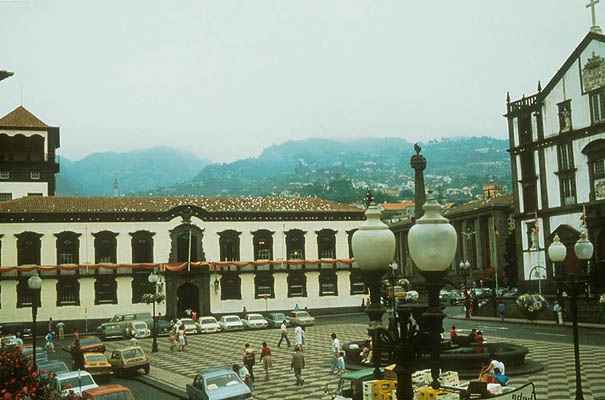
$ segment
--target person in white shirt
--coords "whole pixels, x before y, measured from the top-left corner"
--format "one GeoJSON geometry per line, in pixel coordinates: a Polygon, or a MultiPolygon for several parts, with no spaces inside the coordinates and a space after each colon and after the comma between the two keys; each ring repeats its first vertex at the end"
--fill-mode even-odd
{"type": "Polygon", "coordinates": [[[301,351],[303,351],[304,350],[303,345],[303,334],[304,334],[301,326],[299,325],[297,325],[294,331],[295,335],[295,345],[298,345],[301,351]]]}
{"type": "Polygon", "coordinates": [[[340,343],[335,333],[332,333],[331,336],[332,340],[331,351],[331,364],[330,373],[335,373],[335,369],[339,368],[338,367],[338,359],[340,355],[341,349],[340,343]]]}
{"type": "Polygon", "coordinates": [[[499,369],[502,375],[505,375],[505,366],[503,362],[496,360],[495,354],[491,353],[489,356],[489,364],[481,370],[479,376],[479,380],[485,382],[489,382],[488,375],[494,377],[495,373],[495,369],[499,369]]]}
{"type": "Polygon", "coordinates": [[[292,346],[291,345],[290,340],[287,333],[287,326],[285,320],[283,320],[281,326],[281,336],[279,341],[277,345],[279,348],[283,340],[285,339],[288,347],[292,346]]]}

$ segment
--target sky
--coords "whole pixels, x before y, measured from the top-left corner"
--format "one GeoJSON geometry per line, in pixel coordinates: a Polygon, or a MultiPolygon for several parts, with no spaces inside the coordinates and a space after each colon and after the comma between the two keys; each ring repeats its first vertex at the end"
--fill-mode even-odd
{"type": "MultiPolygon", "coordinates": [[[[334,0],[96,1],[56,1],[0,0],[0,67],[16,74],[0,83],[0,116],[22,104],[47,124],[60,127],[61,145],[58,153],[74,161],[96,151],[120,151],[170,145],[218,163],[259,155],[265,147],[291,140],[320,137],[344,140],[369,137],[399,137],[412,141],[455,136],[508,137],[505,111],[507,90],[513,100],[535,93],[539,79],[544,87],[590,29],[592,22],[587,0],[406,0],[334,0]]],[[[605,1],[597,5],[597,23],[605,24],[605,1]]]]}

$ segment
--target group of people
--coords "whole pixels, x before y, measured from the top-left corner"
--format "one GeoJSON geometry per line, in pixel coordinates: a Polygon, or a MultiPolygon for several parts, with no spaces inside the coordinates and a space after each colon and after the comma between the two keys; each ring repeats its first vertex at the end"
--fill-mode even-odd
{"type": "Polygon", "coordinates": [[[186,346],[188,345],[186,328],[179,318],[179,320],[171,320],[170,326],[171,326],[169,335],[168,339],[170,344],[170,351],[174,351],[175,347],[179,351],[184,351],[186,346]]]}
{"type": "Polygon", "coordinates": [[[483,332],[480,330],[475,329],[477,328],[472,328],[470,333],[467,335],[458,335],[456,328],[456,326],[452,326],[450,332],[450,339],[453,344],[465,345],[469,345],[473,343],[481,344],[485,342],[485,338],[483,332]]]}

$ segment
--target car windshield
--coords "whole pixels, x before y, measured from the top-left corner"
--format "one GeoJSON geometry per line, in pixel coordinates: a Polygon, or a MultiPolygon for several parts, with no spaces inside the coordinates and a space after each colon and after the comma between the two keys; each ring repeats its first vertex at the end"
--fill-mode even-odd
{"type": "Polygon", "coordinates": [[[136,349],[131,349],[123,351],[123,357],[126,359],[132,358],[139,357],[144,355],[143,351],[139,348],[134,348],[136,349]]]}
{"type": "Polygon", "coordinates": [[[142,323],[138,324],[137,325],[136,323],[135,328],[140,330],[145,329],[147,328],[146,324],[142,323]]]}
{"type": "Polygon", "coordinates": [[[204,324],[211,324],[216,323],[216,320],[212,318],[203,318],[205,319],[201,319],[201,323],[204,324]]]}
{"type": "Polygon", "coordinates": [[[300,312],[296,313],[296,317],[299,318],[310,317],[310,315],[306,312],[302,311],[304,312],[300,312]]]}
{"type": "Polygon", "coordinates": [[[50,373],[51,372],[55,373],[60,372],[64,372],[68,371],[68,369],[64,363],[57,363],[55,364],[44,365],[39,368],[39,369],[43,371],[45,370],[50,373]]]}
{"type": "Polygon", "coordinates": [[[239,322],[239,318],[237,317],[228,317],[224,319],[226,320],[224,321],[229,322],[239,322]]]}
{"type": "Polygon", "coordinates": [[[95,396],[95,400],[132,400],[132,398],[129,392],[125,390],[117,392],[109,393],[95,396]]]}
{"type": "Polygon", "coordinates": [[[263,319],[262,316],[258,315],[250,315],[249,318],[249,320],[261,320],[263,319]]]}
{"type": "Polygon", "coordinates": [[[223,387],[227,387],[237,385],[241,383],[238,377],[233,373],[228,373],[223,375],[215,376],[208,378],[205,383],[208,390],[212,390],[223,387]]]}
{"type": "Polygon", "coordinates": [[[106,361],[106,359],[104,355],[87,355],[86,358],[87,362],[102,362],[106,361]]]}
{"type": "Polygon", "coordinates": [[[95,337],[93,338],[89,338],[83,339],[80,341],[80,345],[82,346],[86,346],[96,344],[101,343],[100,339],[95,337]]]}
{"type": "Polygon", "coordinates": [[[79,379],[77,376],[61,380],[60,382],[61,386],[61,391],[69,388],[77,388],[83,386],[93,385],[94,383],[91,376],[87,375],[81,375],[79,379]]]}

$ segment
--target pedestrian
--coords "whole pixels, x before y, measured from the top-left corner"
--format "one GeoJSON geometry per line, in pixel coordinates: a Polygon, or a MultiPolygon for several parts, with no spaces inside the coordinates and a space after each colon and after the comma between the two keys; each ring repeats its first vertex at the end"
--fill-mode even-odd
{"type": "Polygon", "coordinates": [[[340,342],[339,341],[336,334],[332,332],[331,336],[332,340],[331,351],[331,362],[330,373],[335,373],[335,369],[337,368],[337,363],[341,350],[340,342]]]}
{"type": "Polygon", "coordinates": [[[450,331],[450,338],[452,342],[456,342],[455,341],[457,337],[457,333],[455,325],[454,327],[453,325],[450,331]]]}
{"type": "Polygon", "coordinates": [[[558,312],[560,308],[558,301],[555,301],[555,303],[553,307],[554,316],[555,322],[555,324],[559,324],[558,312]]]}
{"type": "Polygon", "coordinates": [[[301,326],[299,325],[301,324],[297,324],[295,330],[294,329],[295,339],[295,345],[298,345],[300,350],[300,351],[304,351],[303,342],[303,331],[301,326]]]}
{"type": "Polygon", "coordinates": [[[49,332],[53,332],[53,322],[52,317],[49,317],[48,326],[48,330],[49,332]]]}
{"type": "Polygon", "coordinates": [[[504,321],[505,307],[504,303],[501,301],[500,300],[498,307],[498,313],[500,317],[502,322],[504,321]]]}
{"type": "Polygon", "coordinates": [[[175,330],[173,329],[171,329],[169,335],[168,340],[170,344],[170,351],[173,352],[176,345],[175,342],[175,330]]]}
{"type": "Polygon", "coordinates": [[[188,344],[187,335],[187,331],[186,326],[182,325],[181,327],[183,331],[184,342],[184,346],[187,346],[188,344]]]}
{"type": "Polygon", "coordinates": [[[178,331],[178,350],[176,351],[184,351],[185,345],[185,339],[184,330],[184,326],[180,326],[180,327],[178,331]]]}
{"type": "Polygon", "coordinates": [[[294,311],[300,311],[300,308],[298,304],[296,304],[294,308],[294,311]]]}
{"type": "Polygon", "coordinates": [[[132,336],[130,340],[131,347],[132,346],[136,346],[138,345],[137,338],[134,336],[132,336]]]}
{"type": "Polygon", "coordinates": [[[252,390],[252,385],[249,372],[247,368],[244,365],[240,367],[238,364],[232,364],[232,369],[247,386],[252,390]]]}
{"type": "Polygon", "coordinates": [[[368,357],[371,352],[371,347],[370,342],[369,340],[365,340],[362,350],[360,353],[361,361],[361,363],[365,364],[369,362],[368,359],[368,357]]]}
{"type": "Polygon", "coordinates": [[[302,369],[304,369],[305,365],[304,355],[302,353],[299,346],[295,346],[294,353],[291,362],[291,370],[294,370],[294,374],[296,379],[296,384],[301,386],[304,384],[304,380],[302,378],[302,369]]]}
{"type": "Polygon", "coordinates": [[[243,356],[243,363],[247,368],[251,378],[253,382],[255,378],[253,368],[255,364],[255,353],[254,348],[250,347],[249,343],[246,343],[245,346],[243,356]]]}
{"type": "Polygon", "coordinates": [[[46,336],[46,350],[51,352],[55,352],[53,341],[53,336],[51,331],[50,330],[46,336]]]}
{"type": "Polygon", "coordinates": [[[57,327],[59,336],[59,339],[62,340],[64,339],[64,323],[61,321],[57,323],[57,327]]]}
{"type": "Polygon", "coordinates": [[[283,339],[285,339],[288,347],[292,346],[291,345],[290,340],[287,333],[287,328],[286,321],[284,320],[282,320],[281,329],[281,336],[279,341],[277,345],[277,347],[280,347],[281,344],[283,339]]]}
{"type": "Polygon", "coordinates": [[[304,326],[301,326],[302,332],[302,348],[305,349],[307,348],[306,339],[306,330],[304,326]]]}
{"type": "Polygon", "coordinates": [[[74,330],[74,338],[78,340],[79,342],[79,331],[76,327],[74,330]]]}
{"type": "Polygon", "coordinates": [[[81,350],[79,336],[74,338],[71,346],[72,366],[72,370],[83,369],[84,363],[83,354],[81,350]]]}
{"type": "Polygon", "coordinates": [[[564,324],[563,319],[563,306],[561,305],[560,304],[557,313],[558,323],[560,324],[564,324]]]}
{"type": "Polygon", "coordinates": [[[243,311],[242,312],[244,316],[245,318],[245,316],[248,312],[246,307],[244,304],[243,309],[243,311]]]}
{"type": "Polygon", "coordinates": [[[265,381],[269,381],[269,369],[272,367],[271,350],[268,346],[266,341],[265,341],[261,344],[263,345],[261,353],[260,360],[262,361],[264,370],[265,372],[265,381]]]}
{"type": "Polygon", "coordinates": [[[480,329],[475,336],[474,341],[475,343],[482,344],[484,341],[483,333],[480,329]]]}
{"type": "Polygon", "coordinates": [[[337,366],[338,374],[343,374],[345,371],[345,362],[344,357],[345,353],[341,351],[337,360],[337,366]]]}
{"type": "Polygon", "coordinates": [[[474,315],[478,315],[479,311],[479,298],[478,300],[477,296],[473,296],[472,307],[471,311],[473,314],[474,315]]]}

